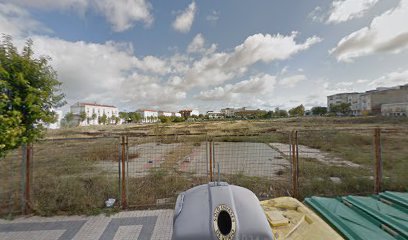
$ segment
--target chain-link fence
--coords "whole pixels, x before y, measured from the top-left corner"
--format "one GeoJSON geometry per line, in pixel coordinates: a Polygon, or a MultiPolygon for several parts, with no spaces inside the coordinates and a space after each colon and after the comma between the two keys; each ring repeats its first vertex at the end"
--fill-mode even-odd
{"type": "Polygon", "coordinates": [[[373,192],[374,170],[373,151],[374,147],[373,142],[373,131],[364,129],[322,130],[317,131],[311,130],[303,130],[298,132],[298,147],[297,151],[299,162],[299,198],[314,195],[321,195],[330,196],[350,194],[367,194],[373,192]]]}
{"type": "Polygon", "coordinates": [[[22,203],[21,192],[23,180],[21,175],[22,171],[22,165],[21,167],[23,156],[23,148],[18,149],[9,153],[6,158],[0,159],[0,216],[14,215],[16,213],[20,213],[22,209],[22,203]]]}
{"type": "Polygon", "coordinates": [[[224,181],[250,189],[261,199],[290,195],[300,198],[313,195],[327,195],[366,194],[381,190],[407,191],[408,149],[408,131],[403,129],[383,129],[377,133],[372,129],[343,129],[319,130],[302,130],[290,132],[271,131],[263,134],[241,134],[227,133],[218,135],[204,134],[186,134],[164,135],[159,132],[152,135],[122,137],[82,138],[39,141],[33,145],[32,153],[27,155],[27,148],[16,150],[0,161],[0,215],[19,213],[28,208],[36,214],[47,215],[62,213],[95,213],[104,208],[106,199],[116,198],[116,206],[142,208],[172,208],[178,194],[194,186],[212,181],[224,181]]]}
{"type": "Polygon", "coordinates": [[[397,191],[403,191],[408,192],[408,129],[382,129],[381,134],[381,145],[382,167],[382,189],[391,189],[397,191]]]}

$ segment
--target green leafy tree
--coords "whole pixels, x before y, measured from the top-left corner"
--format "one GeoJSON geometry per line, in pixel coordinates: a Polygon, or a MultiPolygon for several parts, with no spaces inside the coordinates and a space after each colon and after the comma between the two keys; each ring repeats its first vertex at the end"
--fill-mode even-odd
{"type": "Polygon", "coordinates": [[[107,114],[103,114],[102,116],[98,118],[98,123],[101,124],[106,124],[108,119],[106,115],[107,114]]]}
{"type": "Polygon", "coordinates": [[[65,105],[64,96],[60,91],[60,87],[61,83],[57,80],[57,74],[49,64],[49,58],[45,57],[35,58],[32,48],[33,44],[31,40],[27,41],[21,54],[13,44],[11,36],[4,36],[0,41],[0,155],[4,156],[7,151],[14,149],[25,143],[31,143],[42,136],[44,128],[42,124],[52,123],[56,121],[56,114],[52,109],[65,105]]]}
{"type": "Polygon", "coordinates": [[[305,110],[304,106],[302,104],[289,110],[290,117],[291,116],[304,116],[305,110]]]}
{"type": "Polygon", "coordinates": [[[127,112],[119,112],[119,118],[123,119],[126,123],[127,122],[130,120],[129,113],[127,112]]]}
{"type": "Polygon", "coordinates": [[[64,119],[68,122],[72,122],[74,118],[74,114],[70,112],[68,112],[64,117],[64,119]]]}
{"type": "Polygon", "coordinates": [[[135,112],[130,112],[132,113],[128,113],[130,114],[128,115],[131,120],[132,123],[136,123],[140,121],[142,117],[141,116],[139,113],[135,112]]]}
{"type": "Polygon", "coordinates": [[[185,118],[183,117],[173,117],[175,118],[171,121],[176,123],[179,122],[184,122],[185,120],[185,118]]]}
{"type": "Polygon", "coordinates": [[[85,111],[81,111],[79,115],[80,122],[82,122],[86,120],[86,115],[85,111]]]}
{"type": "Polygon", "coordinates": [[[323,107],[317,106],[318,107],[313,107],[311,110],[313,115],[320,116],[325,115],[327,112],[327,107],[323,107]]]}
{"type": "Polygon", "coordinates": [[[351,104],[349,103],[341,103],[337,104],[334,104],[330,105],[330,112],[332,113],[346,115],[350,113],[351,109],[351,104]]]}
{"type": "Polygon", "coordinates": [[[158,119],[159,119],[161,123],[168,123],[172,121],[172,118],[167,116],[162,116],[164,115],[158,117],[158,119]]]}
{"type": "Polygon", "coordinates": [[[114,122],[115,124],[119,124],[121,118],[120,117],[114,116],[113,119],[114,117],[114,122]]]}

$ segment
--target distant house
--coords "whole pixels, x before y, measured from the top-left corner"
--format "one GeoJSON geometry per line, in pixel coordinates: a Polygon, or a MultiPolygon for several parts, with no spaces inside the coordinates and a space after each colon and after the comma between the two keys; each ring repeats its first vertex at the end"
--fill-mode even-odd
{"type": "Polygon", "coordinates": [[[141,118],[141,121],[144,123],[152,123],[157,122],[159,121],[158,116],[159,118],[159,112],[154,110],[142,109],[135,111],[140,114],[141,118]]]}
{"type": "Polygon", "coordinates": [[[172,116],[175,117],[181,117],[182,115],[178,112],[172,112],[172,116]]]}
{"type": "Polygon", "coordinates": [[[172,112],[164,111],[158,111],[158,116],[161,116],[170,117],[174,114],[172,112]]]}
{"type": "Polygon", "coordinates": [[[180,113],[182,117],[187,118],[194,116],[199,116],[199,111],[197,110],[187,109],[183,109],[185,110],[180,110],[179,113],[180,113]]]}
{"type": "Polygon", "coordinates": [[[207,111],[207,112],[206,116],[207,115],[209,119],[220,119],[224,118],[224,113],[220,112],[211,111],[207,111]]]}
{"type": "Polygon", "coordinates": [[[191,114],[192,110],[186,109],[184,110],[180,110],[179,112],[182,117],[187,118],[191,116],[191,114]]]}
{"type": "Polygon", "coordinates": [[[116,118],[120,115],[117,107],[110,105],[106,105],[94,103],[89,103],[77,102],[70,107],[70,111],[74,116],[74,121],[78,122],[78,125],[83,126],[92,125],[96,125],[100,124],[101,118],[106,115],[107,124],[116,124],[116,118]],[[85,119],[81,119],[81,115],[85,112],[85,119]]]}

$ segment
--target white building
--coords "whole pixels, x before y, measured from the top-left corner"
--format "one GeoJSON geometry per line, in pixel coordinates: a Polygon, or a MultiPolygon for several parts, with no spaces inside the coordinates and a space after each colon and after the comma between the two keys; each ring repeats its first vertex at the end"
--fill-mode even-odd
{"type": "Polygon", "coordinates": [[[234,117],[235,113],[235,109],[233,108],[224,108],[226,109],[221,109],[221,113],[225,114],[224,115],[224,116],[229,117],[234,117]]]}
{"type": "Polygon", "coordinates": [[[197,110],[192,110],[191,112],[191,116],[199,116],[199,111],[197,110]]]}
{"type": "Polygon", "coordinates": [[[408,115],[408,102],[405,102],[401,103],[381,104],[381,114],[384,116],[403,116],[407,117],[408,115]]]}
{"type": "Polygon", "coordinates": [[[220,112],[211,111],[207,111],[207,115],[209,119],[220,119],[224,118],[224,113],[220,112]]]}
{"type": "Polygon", "coordinates": [[[74,121],[77,121],[80,126],[95,125],[99,125],[101,118],[105,115],[107,118],[107,124],[116,124],[116,118],[119,117],[119,111],[115,106],[98,104],[94,103],[85,103],[77,102],[70,107],[70,112],[74,114],[74,121]],[[84,111],[85,115],[85,119],[83,120],[81,119],[81,115],[84,111]]]}
{"type": "Polygon", "coordinates": [[[61,110],[53,110],[55,113],[56,117],[56,121],[55,123],[47,124],[47,126],[46,127],[50,129],[59,129],[60,127],[61,121],[63,117],[63,114],[61,110]]]}
{"type": "Polygon", "coordinates": [[[158,111],[152,110],[141,109],[136,111],[136,112],[140,114],[141,118],[141,121],[144,123],[151,123],[156,122],[160,119],[158,119],[159,114],[158,111]]]}
{"type": "Polygon", "coordinates": [[[342,103],[346,103],[350,104],[350,111],[351,109],[353,115],[360,115],[361,105],[361,93],[353,92],[351,93],[342,93],[328,96],[327,99],[327,110],[330,111],[330,106],[333,105],[337,105],[342,103]]]}
{"type": "Polygon", "coordinates": [[[177,112],[172,112],[172,116],[175,117],[181,117],[182,116],[181,113],[177,112]]]}
{"type": "Polygon", "coordinates": [[[158,116],[161,116],[170,117],[174,114],[172,112],[162,111],[158,111],[158,116]]]}

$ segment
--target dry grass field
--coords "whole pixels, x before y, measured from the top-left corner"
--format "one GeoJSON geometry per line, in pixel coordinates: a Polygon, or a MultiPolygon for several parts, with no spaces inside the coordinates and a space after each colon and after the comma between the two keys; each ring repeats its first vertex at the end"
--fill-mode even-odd
{"type": "MultiPolygon", "coordinates": [[[[373,192],[373,129],[379,126],[382,130],[383,181],[385,190],[408,191],[408,119],[368,117],[360,118],[340,118],[306,117],[252,121],[224,121],[190,122],[166,124],[134,124],[115,126],[92,126],[48,131],[44,140],[34,144],[34,158],[32,168],[32,210],[39,215],[98,213],[104,209],[104,201],[108,198],[120,199],[119,164],[120,134],[129,136],[127,171],[127,192],[129,205],[139,208],[156,208],[171,207],[178,193],[198,184],[202,184],[209,181],[209,140],[213,141],[212,155],[214,179],[218,178],[217,172],[219,167],[221,180],[249,188],[260,198],[268,198],[286,195],[290,192],[290,172],[289,135],[292,130],[299,130],[299,184],[300,198],[315,195],[366,194],[373,192]]],[[[0,216],[18,209],[21,199],[21,168],[19,152],[15,151],[0,161],[0,216]]]]}

